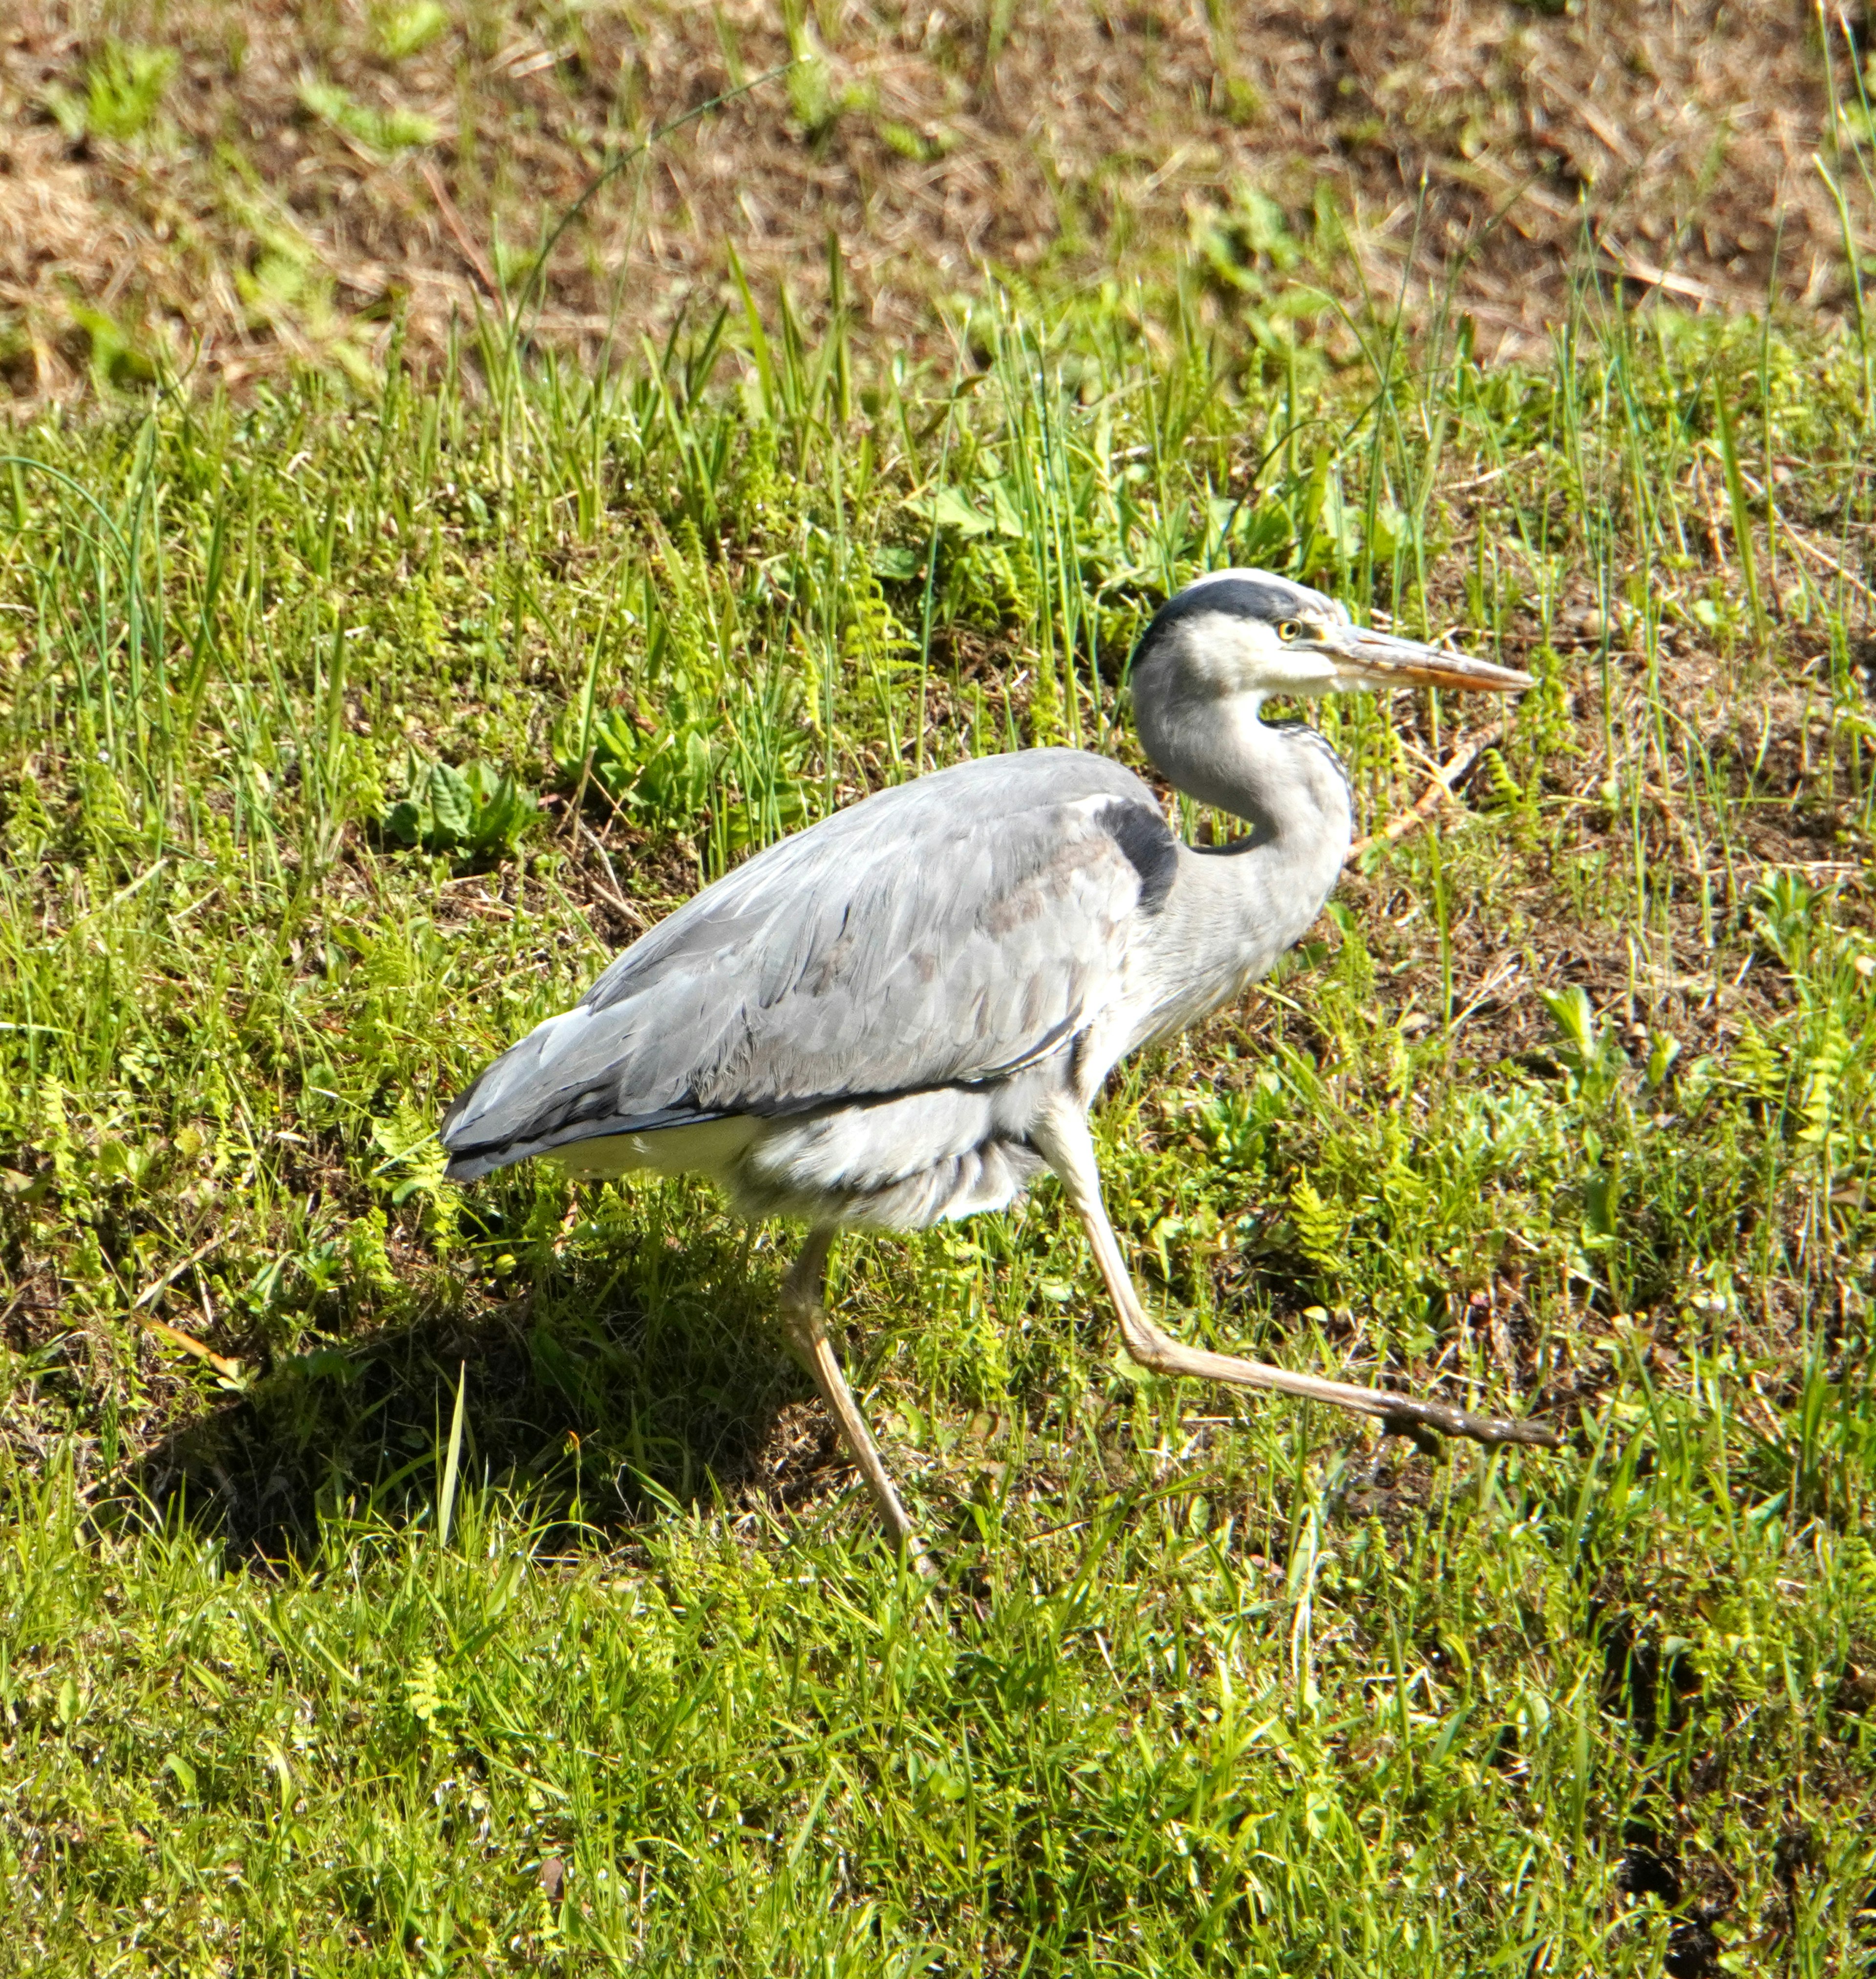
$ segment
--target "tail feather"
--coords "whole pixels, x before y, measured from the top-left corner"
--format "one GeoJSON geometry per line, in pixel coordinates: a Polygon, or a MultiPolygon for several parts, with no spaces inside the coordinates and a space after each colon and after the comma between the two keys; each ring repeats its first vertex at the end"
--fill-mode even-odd
{"type": "Polygon", "coordinates": [[[588,1014],[583,1008],[548,1020],[487,1066],[446,1111],[440,1132],[442,1144],[450,1158],[446,1172],[452,1180],[470,1181],[501,1168],[585,1139],[695,1123],[722,1116],[701,1109],[688,1095],[628,1095],[616,1065],[582,1071],[578,1052],[568,1052],[568,1026],[576,1026],[588,1014]],[[565,1062],[565,1076],[558,1082],[552,1076],[556,1060],[565,1062]]]}

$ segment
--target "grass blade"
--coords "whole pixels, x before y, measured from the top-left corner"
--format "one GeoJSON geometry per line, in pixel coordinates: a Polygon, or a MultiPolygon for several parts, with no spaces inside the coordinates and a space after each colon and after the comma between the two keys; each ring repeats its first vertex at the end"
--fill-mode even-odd
{"type": "Polygon", "coordinates": [[[1712,388],[1733,536],[1752,621],[1755,646],[1762,651],[1768,635],[1768,621],[1756,572],[1752,515],[1742,478],[1734,426],[1725,386],[1716,376],[1712,388]]]}
{"type": "Polygon", "coordinates": [[[459,1377],[439,1496],[437,1529],[439,1544],[446,1546],[449,1540],[459,1479],[463,1434],[467,1364],[459,1363],[459,1377]]]}

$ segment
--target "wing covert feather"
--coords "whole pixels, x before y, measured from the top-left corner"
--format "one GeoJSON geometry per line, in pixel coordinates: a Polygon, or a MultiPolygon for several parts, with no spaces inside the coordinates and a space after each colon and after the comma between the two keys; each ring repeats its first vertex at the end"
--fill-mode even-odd
{"type": "Polygon", "coordinates": [[[1119,765],[1080,751],[1047,750],[972,761],[881,792],[757,856],[694,897],[608,966],[576,1009],[546,1023],[493,1064],[453,1107],[443,1132],[451,1153],[479,1169],[577,1139],[658,1124],[661,1116],[789,1112],[830,1101],[990,1079],[1057,1046],[1095,1013],[1117,986],[1135,915],[1156,910],[1170,882],[1173,841],[1146,787],[1119,765]]]}

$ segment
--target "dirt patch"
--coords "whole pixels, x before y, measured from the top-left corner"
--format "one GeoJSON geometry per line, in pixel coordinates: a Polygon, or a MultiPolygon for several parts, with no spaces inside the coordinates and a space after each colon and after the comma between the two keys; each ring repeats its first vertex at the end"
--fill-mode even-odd
{"type": "MultiPolygon", "coordinates": [[[[1854,157],[1838,153],[1824,32],[1784,0],[1558,12],[1504,3],[1373,11],[1319,1],[1275,9],[1170,0],[1059,9],[999,0],[895,8],[824,0],[791,39],[770,5],[478,8],[249,6],[131,0],[107,39],[90,8],[25,0],[0,33],[0,386],[20,403],[170,366],[235,384],[311,356],[362,372],[382,361],[398,315],[421,353],[519,289],[548,231],[602,168],[656,128],[791,59],[792,71],[698,117],[597,191],[548,257],[535,333],[592,362],[735,293],[727,274],[732,247],[769,302],[784,284],[810,320],[828,315],[831,239],[854,328],[893,347],[936,336],[938,301],[976,291],[989,268],[1051,285],[1168,273],[1176,249],[1205,271],[1215,314],[1281,322],[1310,283],[1467,313],[1483,352],[1530,350],[1564,313],[1584,271],[1682,307],[1762,306],[1767,295],[1825,310],[1845,300],[1842,224],[1814,153],[1835,172],[1861,233],[1870,204],[1854,157]]],[[[1836,89],[1857,102],[1849,30],[1838,30],[1836,89]]]]}

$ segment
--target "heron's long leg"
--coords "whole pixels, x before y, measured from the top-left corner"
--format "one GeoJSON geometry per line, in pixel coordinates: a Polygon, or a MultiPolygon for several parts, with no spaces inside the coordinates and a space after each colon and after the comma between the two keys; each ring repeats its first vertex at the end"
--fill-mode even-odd
{"type": "Polygon", "coordinates": [[[789,1343],[810,1371],[873,1497],[881,1521],[893,1543],[923,1563],[913,1527],[890,1480],[880,1454],[844,1376],[827,1331],[824,1298],[826,1268],[835,1231],[831,1227],[811,1230],[802,1252],[783,1279],[780,1307],[789,1343]]]}
{"type": "Polygon", "coordinates": [[[1152,1371],[1216,1381],[1240,1387],[1281,1392],[1374,1415],[1400,1429],[1412,1424],[1491,1444],[1517,1443],[1558,1447],[1562,1439],[1541,1424],[1520,1420],[1481,1416],[1404,1394],[1355,1386],[1186,1346],[1160,1331],[1147,1318],[1105,1210],[1092,1138],[1083,1114],[1068,1104],[1056,1109],[1032,1132],[1035,1144],[1060,1179],[1081,1220],[1119,1318],[1123,1341],[1129,1356],[1152,1371]]]}

